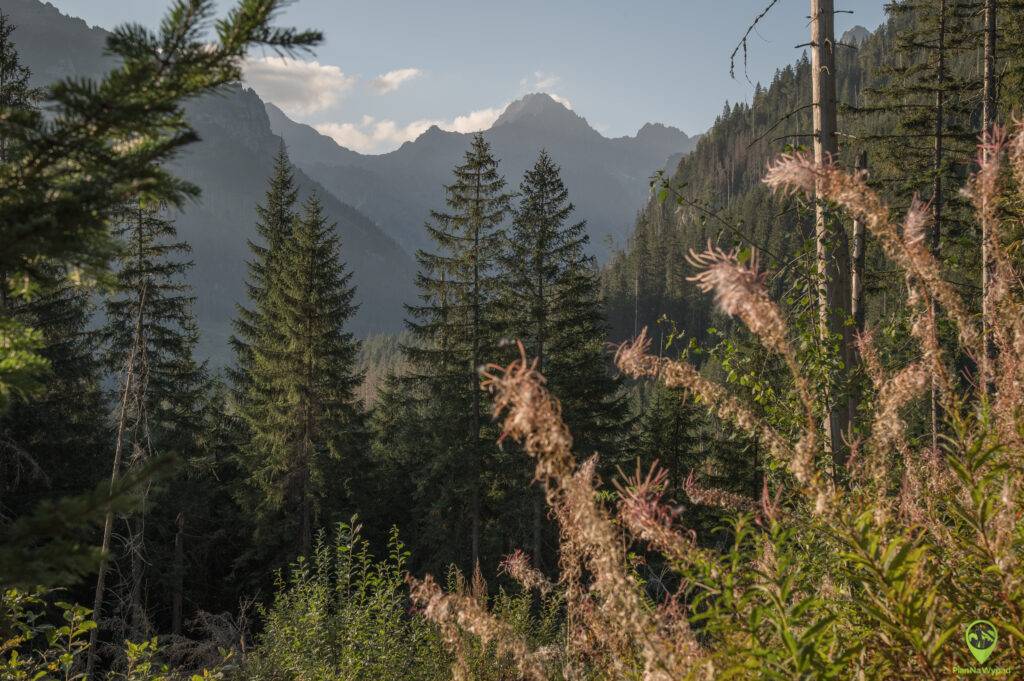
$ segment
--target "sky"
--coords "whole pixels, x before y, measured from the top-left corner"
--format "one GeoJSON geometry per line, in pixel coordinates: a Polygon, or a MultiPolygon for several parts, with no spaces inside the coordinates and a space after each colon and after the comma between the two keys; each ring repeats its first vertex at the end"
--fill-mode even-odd
{"type": "MultiPolygon", "coordinates": [[[[366,153],[384,153],[421,134],[431,125],[462,132],[487,129],[508,103],[529,92],[546,92],[568,105],[605,136],[633,135],[647,121],[673,125],[692,135],[707,130],[727,102],[750,100],[755,82],[769,83],[776,69],[798,59],[808,38],[808,0],[780,0],[750,36],[746,74],[739,55],[735,78],[729,75],[730,54],[749,24],[771,0],[394,0],[294,0],[277,23],[322,30],[326,39],[313,55],[290,61],[256,51],[245,65],[246,82],[264,98],[277,104],[294,120],[312,125],[347,147],[366,153]]],[[[106,29],[130,20],[155,28],[169,0],[47,0],[64,12],[106,29]]],[[[857,24],[874,30],[884,20],[883,0],[837,0],[836,35],[857,24]]],[[[231,6],[229,0],[217,0],[222,11],[231,6]]]]}

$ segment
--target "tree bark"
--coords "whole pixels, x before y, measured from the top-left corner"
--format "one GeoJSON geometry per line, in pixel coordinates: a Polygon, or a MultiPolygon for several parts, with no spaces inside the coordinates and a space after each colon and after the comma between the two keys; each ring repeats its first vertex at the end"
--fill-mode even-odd
{"type": "MultiPolygon", "coordinates": [[[[851,295],[850,305],[854,328],[854,333],[859,336],[865,329],[864,277],[866,246],[866,232],[863,220],[854,219],[852,224],[851,265],[850,283],[851,295]]],[[[848,434],[851,442],[856,424],[856,417],[862,395],[858,384],[854,382],[851,386],[848,402],[848,434]]],[[[855,168],[859,171],[867,171],[867,152],[863,150],[858,156],[855,168]]],[[[851,348],[852,361],[850,368],[851,373],[861,364],[861,358],[854,344],[851,348]]]]}
{"type": "MultiPolygon", "coordinates": [[[[932,217],[931,246],[932,253],[938,258],[940,251],[941,228],[943,216],[943,192],[942,170],[944,155],[944,139],[945,113],[944,109],[945,59],[946,0],[940,0],[937,45],[934,146],[933,167],[932,217]]],[[[940,417],[939,393],[937,380],[934,375],[931,381],[930,398],[932,450],[938,452],[938,432],[940,417]]],[[[933,317],[937,314],[937,305],[933,299],[930,304],[933,317]]]]}
{"type": "MultiPolygon", "coordinates": [[[[996,48],[996,0],[984,0],[984,49],[983,87],[982,134],[984,140],[991,134],[995,121],[997,100],[995,68],[996,48]]],[[[982,225],[981,247],[982,267],[981,279],[982,309],[982,381],[986,388],[990,378],[988,370],[990,353],[989,342],[989,320],[988,297],[989,283],[992,275],[988,242],[988,230],[983,220],[982,225]]]]}
{"type": "MultiPolygon", "coordinates": [[[[537,291],[536,307],[537,321],[535,355],[539,370],[543,375],[544,369],[546,335],[547,329],[546,325],[547,309],[545,295],[544,276],[545,262],[544,257],[546,245],[544,241],[545,232],[543,226],[539,231],[540,243],[536,245],[535,258],[536,281],[537,291]]],[[[542,488],[538,485],[533,492],[533,555],[534,567],[542,571],[542,553],[544,509],[545,503],[542,488]]],[[[547,215],[546,204],[542,214],[547,215]]]]}
{"type": "MultiPolygon", "coordinates": [[[[839,337],[841,358],[845,367],[849,367],[852,360],[852,332],[846,321],[849,314],[850,296],[850,273],[849,246],[844,228],[838,220],[829,220],[828,212],[819,192],[816,208],[816,248],[820,334],[826,344],[839,337]]],[[[835,73],[834,0],[811,0],[812,93],[814,156],[818,164],[834,163],[838,152],[835,73]]],[[[844,437],[849,428],[848,407],[837,399],[831,398],[828,431],[836,474],[845,468],[847,449],[844,437]]]]}
{"type": "Polygon", "coordinates": [[[480,364],[480,259],[480,244],[481,214],[480,207],[482,191],[480,173],[478,169],[476,179],[476,222],[473,226],[474,249],[473,254],[473,283],[472,356],[470,370],[470,385],[473,397],[473,406],[472,421],[469,433],[473,455],[473,473],[471,495],[471,554],[472,570],[479,565],[480,552],[481,512],[480,492],[482,472],[480,441],[481,406],[478,368],[480,364]]]}
{"type": "MultiPolygon", "coordinates": [[[[125,432],[127,425],[129,400],[136,388],[135,373],[136,358],[141,351],[142,341],[142,323],[146,292],[144,287],[141,293],[132,349],[126,367],[125,383],[120,408],[110,486],[109,490],[112,498],[116,491],[120,476],[123,458],[125,432]]],[[[101,546],[101,555],[94,595],[94,602],[92,616],[97,624],[90,632],[86,669],[86,678],[93,678],[97,656],[97,648],[100,622],[105,592],[105,580],[108,567],[108,556],[110,549],[114,516],[112,501],[109,501],[106,511],[101,546]]],[[[137,396],[136,400],[141,400],[141,396],[137,396]]]]}

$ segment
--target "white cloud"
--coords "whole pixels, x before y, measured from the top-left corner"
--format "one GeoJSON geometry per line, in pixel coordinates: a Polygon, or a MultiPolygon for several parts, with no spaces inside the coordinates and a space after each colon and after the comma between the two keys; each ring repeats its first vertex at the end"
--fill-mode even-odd
{"type": "Polygon", "coordinates": [[[364,116],[359,123],[326,123],[313,126],[320,132],[334,139],[339,145],[361,153],[378,153],[394,149],[402,143],[417,137],[429,128],[429,124],[421,126],[418,121],[401,127],[392,120],[377,120],[369,116],[364,116]]]}
{"type": "Polygon", "coordinates": [[[305,61],[273,56],[247,60],[243,66],[244,79],[261,97],[275,104],[290,115],[303,116],[322,111],[336,104],[346,92],[350,90],[357,80],[354,76],[347,75],[337,66],[322,64],[316,61],[305,61]]]}
{"type": "Polygon", "coordinates": [[[432,126],[436,125],[444,130],[462,133],[474,132],[489,129],[504,110],[505,106],[476,110],[449,120],[435,119],[420,119],[402,126],[389,119],[376,119],[370,116],[363,116],[359,123],[327,123],[314,126],[321,133],[331,137],[342,146],[363,153],[380,153],[392,150],[407,141],[414,140],[432,126]]]}
{"type": "Polygon", "coordinates": [[[561,80],[560,76],[542,71],[535,71],[531,77],[525,77],[520,80],[519,86],[522,93],[533,92],[541,92],[547,94],[553,99],[569,109],[573,108],[571,101],[566,98],[551,91],[561,80]]]}
{"type": "Polygon", "coordinates": [[[505,109],[507,105],[477,110],[458,117],[449,122],[436,122],[437,125],[443,129],[462,133],[473,132],[489,129],[505,109]]]}
{"type": "Polygon", "coordinates": [[[560,82],[560,78],[556,75],[537,70],[534,74],[534,82],[533,87],[539,90],[547,90],[555,86],[560,82]]]}
{"type": "Polygon", "coordinates": [[[379,94],[384,94],[392,92],[396,90],[405,82],[422,75],[422,70],[414,68],[404,68],[387,72],[373,79],[370,84],[379,94]]]}
{"type": "Polygon", "coordinates": [[[569,109],[572,110],[573,108],[571,101],[566,98],[554,93],[547,93],[552,99],[569,109]]]}

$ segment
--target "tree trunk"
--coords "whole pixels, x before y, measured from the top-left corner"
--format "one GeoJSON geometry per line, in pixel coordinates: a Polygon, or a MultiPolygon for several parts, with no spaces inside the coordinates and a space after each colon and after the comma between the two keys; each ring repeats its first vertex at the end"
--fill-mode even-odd
{"type": "MultiPolygon", "coordinates": [[[[934,177],[933,182],[932,202],[933,221],[931,233],[931,251],[938,258],[940,251],[941,228],[943,216],[943,193],[942,170],[944,154],[944,128],[945,122],[944,99],[945,73],[945,58],[946,0],[940,0],[937,46],[934,147],[933,166],[934,177]]],[[[931,380],[930,399],[932,452],[938,452],[938,431],[940,418],[939,393],[937,380],[934,375],[931,380]]],[[[930,303],[933,319],[938,312],[936,303],[933,299],[930,303]]]]}
{"type": "MultiPolygon", "coordinates": [[[[536,283],[537,289],[536,310],[537,318],[536,359],[539,371],[543,374],[544,369],[546,334],[546,306],[544,280],[545,252],[544,233],[543,228],[539,230],[540,240],[536,247],[535,256],[536,283]]],[[[542,571],[542,552],[544,509],[545,503],[543,488],[538,485],[533,492],[533,555],[534,567],[542,571]]]]}
{"type": "MultiPolygon", "coordinates": [[[[990,135],[995,122],[997,98],[995,77],[996,41],[996,0],[984,0],[984,52],[982,130],[983,139],[990,135]]],[[[990,353],[989,344],[989,320],[988,297],[989,283],[992,275],[988,242],[988,231],[984,221],[982,221],[981,249],[982,253],[981,293],[982,302],[982,381],[986,388],[990,378],[988,370],[990,353]]]]}
{"type": "Polygon", "coordinates": [[[129,521],[129,534],[131,582],[129,600],[129,609],[126,620],[128,625],[127,629],[130,633],[133,640],[143,640],[148,638],[150,628],[146,614],[143,593],[145,574],[145,509],[129,521]]]}
{"type": "Polygon", "coordinates": [[[173,574],[174,578],[172,600],[172,622],[171,627],[173,635],[177,636],[181,634],[182,626],[183,595],[184,559],[183,549],[185,516],[181,511],[176,518],[177,529],[175,534],[174,551],[174,561],[173,574]]]}
{"type": "MultiPolygon", "coordinates": [[[[852,246],[850,284],[851,292],[850,308],[856,336],[862,334],[865,329],[864,280],[866,245],[866,232],[863,220],[855,219],[852,225],[852,246]]],[[[851,442],[856,424],[856,417],[862,395],[858,384],[854,382],[851,386],[848,402],[848,417],[849,437],[851,442]]],[[[857,171],[867,171],[867,151],[862,151],[857,157],[856,166],[857,171]]],[[[850,368],[851,373],[862,362],[855,345],[850,348],[852,361],[850,368]]]]}
{"type": "MultiPolygon", "coordinates": [[[[114,456],[109,490],[112,498],[116,490],[122,467],[125,433],[127,425],[129,400],[136,389],[135,372],[136,361],[142,345],[142,323],[146,292],[144,287],[141,293],[132,349],[126,365],[125,382],[122,397],[118,422],[114,456]]],[[[86,678],[93,678],[97,656],[99,629],[105,593],[105,581],[112,535],[114,516],[112,501],[109,501],[106,511],[101,544],[101,554],[95,590],[92,616],[97,625],[90,632],[86,669],[86,678]]]]}
{"type": "MultiPolygon", "coordinates": [[[[830,219],[819,191],[816,212],[816,253],[818,276],[818,294],[820,330],[823,341],[829,343],[837,336],[840,340],[840,356],[846,367],[850,365],[852,358],[852,334],[845,322],[849,313],[850,287],[849,247],[844,229],[839,221],[830,219]]],[[[835,73],[834,0],[811,0],[812,90],[814,155],[816,163],[822,164],[834,162],[838,153],[835,73]]],[[[829,436],[836,473],[844,469],[847,454],[844,436],[849,430],[847,406],[834,398],[830,400],[829,436]]]]}

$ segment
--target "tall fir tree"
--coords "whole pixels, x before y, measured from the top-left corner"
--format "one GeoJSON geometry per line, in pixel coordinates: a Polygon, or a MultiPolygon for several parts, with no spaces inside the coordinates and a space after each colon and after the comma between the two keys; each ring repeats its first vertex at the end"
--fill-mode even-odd
{"type": "Polygon", "coordinates": [[[896,128],[874,137],[877,143],[870,156],[874,181],[883,185],[905,206],[916,195],[929,200],[933,219],[930,247],[938,252],[940,237],[962,238],[968,228],[967,201],[959,195],[958,188],[974,160],[978,129],[975,117],[981,82],[965,67],[965,59],[972,59],[976,32],[975,19],[976,10],[974,0],[899,0],[888,5],[887,10],[898,28],[894,46],[896,58],[883,68],[882,84],[868,92],[868,111],[892,112],[896,128]]]}
{"type": "MultiPolygon", "coordinates": [[[[114,476],[171,455],[180,460],[194,453],[200,433],[201,405],[207,381],[205,366],[197,363],[192,355],[199,335],[191,309],[195,299],[184,277],[193,264],[184,258],[191,250],[187,243],[178,240],[174,225],[159,206],[147,206],[139,202],[125,208],[124,220],[114,232],[122,243],[116,274],[116,290],[106,302],[106,323],[103,329],[107,369],[121,377],[121,390],[115,399],[120,406],[114,476]]],[[[128,564],[118,588],[120,595],[113,619],[114,629],[121,637],[151,634],[150,614],[146,608],[149,535],[160,530],[147,524],[149,485],[140,487],[138,509],[124,519],[123,560],[128,564]]],[[[105,601],[102,579],[97,589],[97,607],[105,601]]]]}
{"type": "MultiPolygon", "coordinates": [[[[254,341],[249,347],[248,399],[254,408],[243,412],[251,442],[246,460],[251,486],[256,493],[257,539],[277,552],[276,561],[290,560],[298,553],[309,555],[314,534],[350,494],[343,481],[364,462],[367,432],[362,406],[355,393],[363,375],[356,369],[358,342],[344,328],[356,311],[351,275],[341,260],[341,248],[335,225],[327,223],[320,200],[313,193],[304,204],[301,217],[293,222],[291,234],[278,245],[272,241],[265,260],[265,295],[254,341]]],[[[282,202],[280,215],[286,215],[287,200],[282,202]]]]}
{"type": "Polygon", "coordinates": [[[510,209],[510,198],[489,145],[482,134],[475,135],[461,165],[454,169],[454,182],[446,187],[447,212],[434,211],[426,228],[438,251],[417,253],[419,304],[408,306],[411,341],[403,350],[411,366],[404,382],[413,410],[407,417],[417,424],[418,441],[405,443],[404,452],[420,461],[424,471],[416,482],[417,533],[423,541],[426,562],[436,568],[453,562],[469,570],[481,559],[484,527],[491,515],[485,504],[496,455],[495,436],[478,372],[481,365],[499,359],[498,342],[500,330],[500,282],[497,268],[505,237],[502,225],[510,209]]]}
{"type": "MultiPolygon", "coordinates": [[[[35,353],[44,342],[25,319],[14,319],[14,310],[24,308],[22,301],[28,294],[23,284],[18,286],[17,280],[25,281],[24,277],[12,277],[11,267],[0,264],[0,347],[7,348],[11,358],[0,371],[0,414],[5,410],[11,394],[27,394],[39,389],[38,377],[32,374],[46,370],[48,359],[44,353],[35,353]],[[18,367],[23,361],[27,366],[18,367]]],[[[0,9],[0,110],[5,116],[36,115],[41,92],[30,87],[31,70],[22,64],[12,36],[16,28],[10,21],[10,17],[0,9]]],[[[31,461],[13,440],[6,446],[7,456],[2,459],[16,472],[23,464],[31,467],[31,461]]],[[[17,141],[0,126],[0,164],[7,164],[15,155],[17,141]]],[[[46,275],[55,274],[57,267],[44,268],[46,275]]],[[[47,278],[43,285],[53,283],[47,278]]],[[[0,350],[0,359],[6,354],[0,350]]]]}
{"type": "Polygon", "coordinates": [[[258,411],[265,398],[261,399],[259,386],[253,371],[252,354],[262,343],[269,343],[270,293],[275,281],[275,273],[286,241],[290,238],[297,215],[296,208],[298,193],[294,179],[294,172],[285,146],[282,142],[275,160],[273,173],[269,181],[264,204],[256,206],[257,219],[256,230],[260,241],[247,241],[253,257],[249,260],[246,288],[251,307],[237,304],[237,315],[233,323],[235,333],[229,341],[235,353],[235,365],[228,370],[238,410],[251,421],[259,418],[258,411]]]}
{"type": "Polygon", "coordinates": [[[639,417],[636,423],[636,457],[643,466],[650,466],[656,461],[667,470],[669,477],[669,490],[680,490],[687,476],[703,463],[705,456],[701,427],[705,421],[693,398],[680,389],[668,388],[659,383],[645,386],[644,394],[640,396],[639,417]]]}
{"type": "Polygon", "coordinates": [[[102,478],[103,463],[108,457],[107,443],[109,434],[106,405],[101,385],[103,371],[99,357],[99,336],[90,326],[94,306],[89,288],[69,282],[54,274],[49,282],[28,298],[6,298],[0,308],[1,314],[40,331],[43,342],[39,352],[49,365],[45,388],[22,399],[15,399],[6,413],[0,413],[0,483],[3,487],[3,514],[9,517],[23,514],[41,500],[54,494],[68,495],[92,490],[102,478]]]}
{"type": "MultiPolygon", "coordinates": [[[[42,267],[36,289],[20,296],[8,273],[0,271],[0,325],[5,318],[38,331],[41,336],[39,355],[49,368],[45,387],[24,400],[15,400],[7,414],[0,408],[0,486],[3,490],[1,514],[10,518],[28,510],[44,495],[74,493],[93,488],[98,481],[97,465],[106,432],[106,417],[100,385],[101,369],[97,357],[97,335],[88,328],[93,310],[90,289],[70,281],[64,268],[50,264],[42,267]]],[[[0,110],[11,112],[34,111],[42,94],[30,86],[31,72],[21,61],[12,38],[15,28],[4,13],[0,11],[0,110]]],[[[0,163],[6,162],[11,153],[9,136],[0,133],[0,163]]]]}
{"type": "MultiPolygon", "coordinates": [[[[16,28],[10,21],[10,17],[0,10],[0,110],[15,111],[27,111],[34,110],[42,92],[30,86],[31,70],[21,62],[12,36],[16,28]]],[[[7,161],[9,157],[8,146],[11,142],[8,135],[0,134],[0,163],[7,161]]]]}
{"type": "MultiPolygon", "coordinates": [[[[626,402],[611,372],[611,364],[606,349],[607,327],[601,304],[599,274],[594,258],[586,254],[588,239],[585,222],[570,222],[574,209],[560,175],[560,169],[543,149],[532,168],[526,172],[520,186],[520,198],[501,260],[501,299],[504,336],[521,340],[528,356],[536,359],[553,395],[560,400],[565,418],[580,452],[601,452],[603,462],[614,470],[627,410],[626,402]]],[[[532,543],[535,563],[541,564],[544,544],[543,500],[538,489],[531,493],[532,543]]],[[[520,456],[516,461],[525,472],[527,468],[520,456]]],[[[521,490],[525,481],[518,475],[521,490]]]]}

